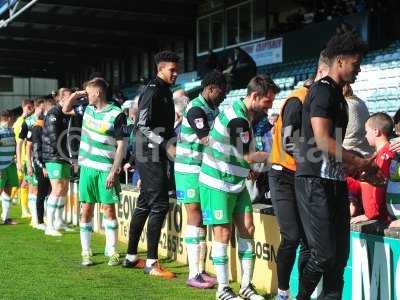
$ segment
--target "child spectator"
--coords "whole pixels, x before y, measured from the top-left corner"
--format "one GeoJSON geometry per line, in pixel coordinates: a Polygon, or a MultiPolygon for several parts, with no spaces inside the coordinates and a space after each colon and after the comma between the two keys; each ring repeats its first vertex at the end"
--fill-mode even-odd
{"type": "MultiPolygon", "coordinates": [[[[375,161],[387,180],[389,178],[391,160],[396,157],[396,153],[390,150],[389,136],[390,138],[394,126],[391,117],[384,113],[374,113],[367,121],[365,125],[367,142],[375,149],[376,155],[375,161]]],[[[364,210],[364,214],[352,218],[351,223],[353,224],[370,220],[379,220],[385,224],[389,224],[391,220],[386,207],[386,186],[375,186],[365,182],[360,182],[362,205],[364,210]]]]}
{"type": "MultiPolygon", "coordinates": [[[[392,161],[390,169],[390,180],[388,183],[386,199],[387,203],[387,207],[390,215],[396,219],[390,223],[389,227],[394,228],[400,228],[400,162],[399,157],[396,161],[392,161]]],[[[396,113],[393,119],[394,120],[395,134],[397,138],[391,140],[391,142],[398,141],[400,136],[400,108],[396,113]]]]}
{"type": "Polygon", "coordinates": [[[400,163],[398,159],[392,161],[390,168],[390,180],[389,180],[386,192],[386,198],[387,208],[389,213],[391,217],[396,219],[390,223],[389,227],[400,227],[400,163]]]}

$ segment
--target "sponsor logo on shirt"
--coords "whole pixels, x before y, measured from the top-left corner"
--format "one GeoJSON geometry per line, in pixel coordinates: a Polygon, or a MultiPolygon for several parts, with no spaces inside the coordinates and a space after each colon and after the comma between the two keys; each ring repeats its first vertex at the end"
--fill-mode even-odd
{"type": "Polygon", "coordinates": [[[204,127],[204,122],[203,118],[196,118],[198,119],[194,119],[195,124],[197,129],[203,129],[204,127]]]}
{"type": "Polygon", "coordinates": [[[187,192],[187,197],[190,198],[194,198],[196,195],[196,190],[194,189],[188,189],[187,192]]]}
{"type": "Polygon", "coordinates": [[[214,216],[216,220],[222,220],[223,218],[223,211],[221,210],[215,210],[214,212],[214,216]]]}
{"type": "Polygon", "coordinates": [[[86,124],[87,127],[91,129],[93,129],[101,133],[106,133],[110,128],[108,123],[100,120],[88,120],[86,124]]]}

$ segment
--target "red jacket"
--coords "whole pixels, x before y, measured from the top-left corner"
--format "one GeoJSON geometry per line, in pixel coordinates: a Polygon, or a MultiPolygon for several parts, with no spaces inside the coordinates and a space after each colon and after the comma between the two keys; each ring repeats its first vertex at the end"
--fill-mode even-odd
{"type": "MultiPolygon", "coordinates": [[[[387,210],[386,201],[386,187],[377,187],[370,184],[366,182],[362,182],[351,179],[348,182],[349,193],[356,197],[360,199],[361,197],[364,213],[368,219],[372,220],[374,219],[379,220],[385,223],[389,223],[391,219],[387,210]]],[[[396,155],[396,153],[389,150],[390,144],[388,143],[380,149],[377,154],[375,161],[378,166],[381,170],[387,179],[389,179],[389,172],[391,161],[396,155]]]]}

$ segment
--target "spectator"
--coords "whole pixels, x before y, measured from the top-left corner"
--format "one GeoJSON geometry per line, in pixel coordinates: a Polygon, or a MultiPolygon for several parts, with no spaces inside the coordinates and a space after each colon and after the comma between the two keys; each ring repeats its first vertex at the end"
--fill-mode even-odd
{"type": "Polygon", "coordinates": [[[121,105],[127,100],[126,98],[121,90],[116,90],[114,94],[114,100],[121,105]]]}
{"type": "Polygon", "coordinates": [[[133,101],[132,106],[129,108],[128,131],[129,136],[127,152],[129,155],[128,161],[124,164],[123,168],[126,174],[128,171],[132,173],[131,179],[131,183],[134,188],[137,188],[140,184],[140,179],[139,172],[135,167],[134,169],[135,163],[135,131],[134,126],[138,110],[138,102],[139,96],[136,96],[133,101]]]}
{"type": "MultiPolygon", "coordinates": [[[[175,119],[174,126],[175,136],[179,136],[182,124],[183,119],[183,115],[186,109],[189,102],[189,98],[184,90],[179,90],[173,93],[173,98],[175,110],[175,119]]],[[[176,189],[174,171],[174,161],[169,160],[168,177],[169,181],[168,184],[169,196],[175,199],[176,195],[176,189]]]]}
{"type": "Polygon", "coordinates": [[[237,89],[244,88],[250,80],[252,78],[256,75],[256,64],[251,56],[246,52],[239,47],[235,47],[234,50],[234,55],[232,63],[224,70],[224,74],[227,74],[230,79],[230,84],[233,89],[237,89]]]}
{"type": "MultiPolygon", "coordinates": [[[[249,192],[252,203],[266,203],[267,201],[265,194],[269,192],[268,180],[267,179],[268,177],[266,169],[266,164],[262,163],[252,164],[252,169],[255,173],[257,175],[255,179],[246,179],[246,186],[249,192]]],[[[268,117],[264,112],[256,114],[252,122],[253,134],[255,142],[256,151],[262,151],[269,152],[272,143],[271,128],[274,126],[269,122],[268,117]]]]}
{"type": "Polygon", "coordinates": [[[176,135],[177,136],[178,136],[183,118],[183,114],[185,111],[190,99],[189,99],[186,94],[183,90],[179,90],[175,92],[174,91],[173,98],[175,110],[175,119],[174,128],[176,135]]]}
{"type": "Polygon", "coordinates": [[[394,124],[395,135],[398,136],[400,136],[400,108],[395,114],[393,118],[394,124]]]}
{"type": "Polygon", "coordinates": [[[364,125],[369,117],[369,112],[365,102],[354,95],[350,84],[346,84],[343,88],[343,94],[347,102],[348,108],[348,113],[349,119],[343,143],[343,147],[348,150],[353,150],[358,152],[365,156],[372,154],[373,150],[368,143],[365,136],[365,129],[364,125]]]}
{"type": "MultiPolygon", "coordinates": [[[[390,223],[389,227],[394,228],[400,228],[400,200],[399,202],[400,196],[400,161],[398,156],[396,162],[394,159],[390,167],[390,179],[388,183],[387,190],[386,198],[387,206],[389,213],[395,220],[390,223]]],[[[393,119],[394,123],[394,128],[396,138],[391,140],[391,142],[399,139],[400,135],[400,108],[396,113],[393,119]]]]}
{"type": "Polygon", "coordinates": [[[203,67],[201,71],[203,76],[210,72],[214,70],[218,70],[218,71],[222,72],[223,68],[223,67],[219,60],[218,59],[217,55],[210,49],[208,52],[208,55],[204,62],[203,67]]]}
{"type": "MultiPolygon", "coordinates": [[[[389,177],[389,170],[392,159],[397,155],[388,148],[390,147],[389,138],[393,129],[393,121],[386,113],[376,113],[369,118],[365,125],[366,135],[369,145],[375,149],[377,153],[375,160],[376,164],[380,169],[387,180],[389,177]]],[[[387,225],[390,221],[390,217],[387,211],[385,199],[386,199],[386,186],[375,186],[366,182],[361,182],[361,197],[364,214],[351,218],[351,223],[354,224],[370,220],[378,220],[387,225]]]]}

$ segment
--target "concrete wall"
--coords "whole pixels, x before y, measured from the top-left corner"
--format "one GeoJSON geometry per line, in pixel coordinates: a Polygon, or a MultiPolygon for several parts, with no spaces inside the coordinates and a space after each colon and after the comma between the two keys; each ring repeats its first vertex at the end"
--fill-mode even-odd
{"type": "Polygon", "coordinates": [[[58,79],[36,78],[31,78],[13,77],[13,92],[0,92],[0,110],[7,109],[11,109],[17,107],[21,104],[22,100],[28,98],[32,98],[48,94],[53,90],[56,90],[58,87],[58,79]]]}

